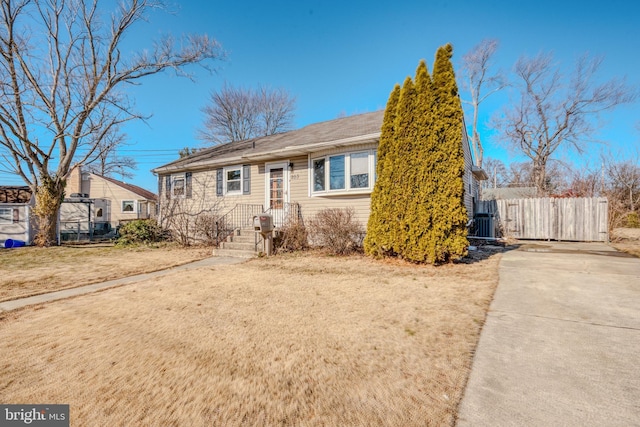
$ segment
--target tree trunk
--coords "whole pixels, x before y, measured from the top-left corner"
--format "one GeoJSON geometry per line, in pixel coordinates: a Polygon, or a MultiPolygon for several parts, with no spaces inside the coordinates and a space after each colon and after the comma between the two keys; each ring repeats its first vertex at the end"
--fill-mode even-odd
{"type": "Polygon", "coordinates": [[[547,193],[546,167],[546,165],[543,161],[534,160],[532,174],[533,182],[537,189],[538,196],[546,195],[547,193]]]}
{"type": "Polygon", "coordinates": [[[64,191],[66,180],[55,178],[45,177],[35,191],[36,203],[34,211],[37,221],[37,233],[34,242],[37,246],[46,247],[53,246],[58,244],[57,235],[57,227],[60,207],[64,197],[64,191]]]}

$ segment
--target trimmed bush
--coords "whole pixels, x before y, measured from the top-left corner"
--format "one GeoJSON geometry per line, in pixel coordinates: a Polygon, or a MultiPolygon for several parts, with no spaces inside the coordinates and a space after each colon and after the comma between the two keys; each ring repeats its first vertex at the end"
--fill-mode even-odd
{"type": "Polygon", "coordinates": [[[337,209],[339,208],[329,208],[321,211],[313,218],[309,222],[309,231],[311,239],[314,245],[321,247],[337,255],[345,255],[354,252],[361,252],[364,233],[363,225],[355,219],[355,212],[353,208],[337,209]]]}

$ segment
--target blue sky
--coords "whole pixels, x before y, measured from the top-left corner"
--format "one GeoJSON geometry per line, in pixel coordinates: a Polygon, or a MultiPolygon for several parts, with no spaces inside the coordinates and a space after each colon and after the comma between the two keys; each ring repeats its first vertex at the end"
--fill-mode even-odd
{"type": "MultiPolygon", "coordinates": [[[[349,115],[382,109],[394,84],[402,82],[407,75],[413,75],[420,59],[426,59],[430,69],[436,49],[449,41],[454,47],[454,63],[459,65],[462,55],[484,38],[497,38],[501,44],[495,61],[508,71],[519,56],[552,51],[561,67],[569,69],[577,57],[586,52],[606,56],[601,72],[602,77],[626,76],[629,83],[640,85],[640,3],[619,0],[570,2],[541,0],[535,2],[506,0],[464,1],[441,0],[380,2],[366,1],[191,1],[176,3],[177,14],[155,13],[126,41],[133,46],[150,46],[151,40],[161,34],[206,33],[217,39],[228,53],[227,61],[215,63],[217,70],[212,75],[196,67],[189,69],[196,74],[196,82],[166,74],[153,76],[128,89],[139,113],[154,115],[147,123],[128,124],[125,129],[130,144],[121,153],[137,158],[138,168],[130,182],[152,190],[156,190],[156,180],[149,170],[177,158],[177,151],[186,146],[201,146],[195,135],[204,118],[200,110],[207,101],[209,92],[225,83],[252,88],[261,84],[284,88],[297,98],[296,127],[334,118],[343,112],[349,115]]],[[[611,142],[611,149],[628,149],[640,146],[640,131],[634,127],[640,120],[640,103],[618,109],[604,117],[606,126],[600,137],[611,142]]],[[[497,144],[486,125],[482,132],[486,156],[497,157],[506,161],[519,160],[497,144]]],[[[483,123],[510,98],[506,90],[483,105],[481,119],[483,123]]],[[[20,184],[18,179],[0,174],[2,184],[20,184]]],[[[594,144],[592,154],[604,148],[594,144]]]]}

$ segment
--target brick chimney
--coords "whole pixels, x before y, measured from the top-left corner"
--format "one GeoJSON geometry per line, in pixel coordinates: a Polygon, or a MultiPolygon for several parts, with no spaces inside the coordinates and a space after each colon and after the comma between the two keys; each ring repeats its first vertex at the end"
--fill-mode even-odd
{"type": "Polygon", "coordinates": [[[71,172],[68,178],[65,193],[67,198],[74,193],[81,193],[82,185],[82,173],[81,166],[79,165],[74,167],[71,172]]]}

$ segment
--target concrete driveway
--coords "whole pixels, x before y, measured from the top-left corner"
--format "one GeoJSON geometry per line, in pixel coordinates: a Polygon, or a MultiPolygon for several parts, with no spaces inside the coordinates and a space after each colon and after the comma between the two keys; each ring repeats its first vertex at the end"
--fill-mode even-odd
{"type": "Polygon", "coordinates": [[[504,254],[500,267],[500,281],[480,338],[469,381],[459,411],[458,426],[640,426],[640,259],[626,256],[601,243],[530,242],[504,254]]]}

